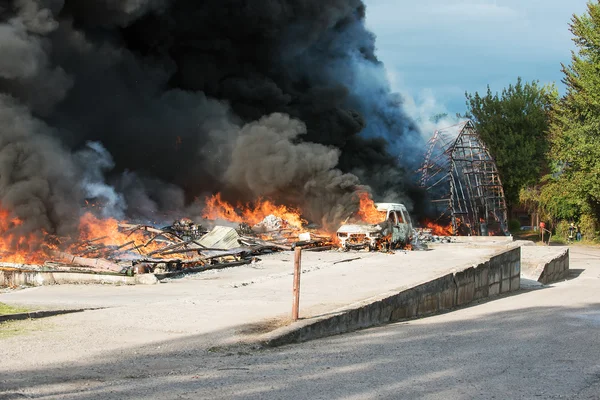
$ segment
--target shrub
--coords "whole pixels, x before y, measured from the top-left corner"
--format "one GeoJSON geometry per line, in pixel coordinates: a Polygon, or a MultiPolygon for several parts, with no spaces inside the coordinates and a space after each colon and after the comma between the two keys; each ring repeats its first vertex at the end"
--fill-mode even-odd
{"type": "Polygon", "coordinates": [[[568,233],[570,224],[567,220],[562,220],[556,224],[555,229],[555,235],[559,237],[564,239],[568,238],[568,233]]]}
{"type": "Polygon", "coordinates": [[[597,222],[594,217],[587,214],[583,214],[580,219],[579,225],[582,236],[587,240],[593,240],[596,236],[596,230],[597,222]]]}
{"type": "Polygon", "coordinates": [[[511,219],[509,222],[508,227],[510,232],[515,232],[519,231],[521,226],[519,220],[517,219],[511,219]]]}

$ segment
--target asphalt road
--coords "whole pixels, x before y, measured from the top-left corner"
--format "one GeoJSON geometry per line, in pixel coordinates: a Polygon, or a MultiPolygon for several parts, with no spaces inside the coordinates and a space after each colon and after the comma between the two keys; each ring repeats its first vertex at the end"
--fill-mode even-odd
{"type": "Polygon", "coordinates": [[[4,371],[0,363],[0,399],[39,397],[54,399],[408,399],[600,399],[600,249],[574,246],[571,250],[571,279],[548,287],[527,291],[441,315],[377,328],[302,344],[261,351],[213,348],[208,351],[192,336],[179,341],[143,346],[68,363],[44,365],[23,370],[4,371]]]}

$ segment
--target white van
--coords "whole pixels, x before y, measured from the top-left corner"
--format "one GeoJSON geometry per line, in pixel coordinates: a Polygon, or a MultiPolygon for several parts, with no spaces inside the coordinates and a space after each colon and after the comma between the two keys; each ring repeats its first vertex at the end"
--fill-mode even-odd
{"type": "Polygon", "coordinates": [[[412,241],[413,231],[412,223],[406,207],[402,204],[396,203],[375,203],[377,210],[381,212],[382,220],[379,224],[346,224],[341,226],[337,232],[337,236],[340,241],[342,248],[347,250],[354,249],[386,250],[406,246],[412,241]]]}

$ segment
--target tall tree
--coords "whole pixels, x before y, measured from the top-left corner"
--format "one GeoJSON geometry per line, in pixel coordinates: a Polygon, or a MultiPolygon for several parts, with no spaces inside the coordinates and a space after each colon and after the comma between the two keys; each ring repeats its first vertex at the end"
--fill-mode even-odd
{"type": "Polygon", "coordinates": [[[485,95],[466,93],[468,111],[463,117],[470,118],[474,123],[483,141],[496,161],[503,184],[509,208],[518,203],[521,189],[538,181],[547,164],[546,154],[548,147],[547,131],[549,124],[549,113],[558,96],[556,89],[553,85],[541,87],[538,82],[524,83],[519,77],[515,85],[510,85],[500,93],[493,94],[489,86],[485,95]]]}
{"type": "Polygon", "coordinates": [[[588,3],[587,13],[580,16],[574,15],[569,26],[577,50],[572,52],[571,65],[561,67],[564,74],[563,81],[567,88],[566,94],[556,106],[553,113],[550,131],[551,145],[550,157],[558,167],[554,177],[554,185],[549,185],[542,192],[543,197],[548,199],[549,206],[567,204],[568,208],[558,210],[564,217],[577,218],[583,214],[598,220],[600,216],[600,1],[588,3]]]}

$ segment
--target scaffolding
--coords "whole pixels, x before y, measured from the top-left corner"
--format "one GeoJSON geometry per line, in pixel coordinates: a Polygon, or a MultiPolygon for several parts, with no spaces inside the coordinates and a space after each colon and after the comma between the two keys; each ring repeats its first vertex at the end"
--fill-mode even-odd
{"type": "Polygon", "coordinates": [[[507,208],[503,188],[496,164],[486,147],[481,140],[472,121],[466,121],[451,127],[435,131],[429,142],[421,172],[420,184],[427,190],[441,219],[451,220],[454,235],[473,235],[477,236],[500,235],[508,235],[507,222],[507,208]]]}

